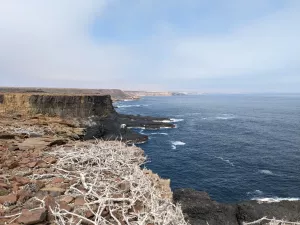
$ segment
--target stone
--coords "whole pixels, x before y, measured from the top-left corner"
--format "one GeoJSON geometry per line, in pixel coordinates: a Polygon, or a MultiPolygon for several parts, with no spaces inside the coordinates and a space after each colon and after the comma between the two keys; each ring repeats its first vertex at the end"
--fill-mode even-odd
{"type": "Polygon", "coordinates": [[[2,187],[0,187],[0,196],[5,196],[9,194],[10,192],[6,189],[2,187]]]}
{"type": "Polygon", "coordinates": [[[126,193],[130,191],[130,186],[131,188],[130,183],[131,182],[125,181],[123,182],[118,185],[120,189],[126,193]]]}
{"type": "Polygon", "coordinates": [[[58,183],[63,183],[64,181],[64,179],[59,177],[56,177],[52,179],[51,183],[55,184],[58,183]]]}
{"type": "Polygon", "coordinates": [[[31,162],[32,160],[28,158],[24,158],[18,163],[23,164],[27,164],[31,162]]]}
{"type": "Polygon", "coordinates": [[[39,160],[36,165],[37,168],[49,168],[51,165],[46,162],[42,160],[39,160]]]}
{"type": "Polygon", "coordinates": [[[8,204],[6,203],[11,204],[15,204],[17,201],[17,195],[15,194],[9,194],[11,195],[1,196],[0,197],[0,204],[8,204]]]}
{"type": "Polygon", "coordinates": [[[44,158],[44,161],[50,164],[56,163],[57,159],[53,157],[46,157],[48,158],[44,158]]]}
{"type": "Polygon", "coordinates": [[[17,183],[13,183],[12,187],[12,191],[15,192],[17,192],[19,189],[19,184],[17,183]]]}
{"type": "Polygon", "coordinates": [[[20,150],[19,146],[15,144],[11,144],[13,145],[9,145],[8,148],[9,151],[15,151],[20,150]]]}
{"type": "Polygon", "coordinates": [[[36,185],[38,190],[39,190],[45,187],[45,183],[43,181],[39,180],[35,180],[34,182],[36,185]]]}
{"type": "Polygon", "coordinates": [[[134,212],[139,213],[143,211],[144,209],[144,205],[142,201],[137,200],[134,205],[133,207],[134,211],[134,212]]]}
{"type": "Polygon", "coordinates": [[[14,139],[15,137],[15,135],[7,133],[1,133],[0,135],[0,139],[14,139]]]}
{"type": "Polygon", "coordinates": [[[89,210],[85,212],[85,216],[86,218],[90,218],[94,216],[93,212],[92,212],[89,210]]]}
{"type": "Polygon", "coordinates": [[[40,223],[45,221],[46,217],[47,214],[46,209],[39,209],[31,211],[24,209],[22,212],[21,216],[18,218],[18,222],[23,224],[26,225],[30,225],[40,223]]]}
{"type": "Polygon", "coordinates": [[[14,179],[16,182],[22,185],[26,185],[26,184],[30,183],[30,179],[25,177],[17,176],[15,176],[14,179]]]}
{"type": "Polygon", "coordinates": [[[49,195],[47,195],[44,199],[46,209],[49,209],[51,207],[53,209],[56,207],[56,203],[54,197],[53,197],[49,195]]]}
{"type": "Polygon", "coordinates": [[[19,196],[18,198],[18,202],[20,203],[24,203],[26,201],[30,198],[33,197],[33,193],[31,191],[24,188],[25,189],[20,189],[22,190],[18,191],[17,195],[19,196]]]}
{"type": "Polygon", "coordinates": [[[30,168],[34,168],[37,164],[37,162],[31,162],[26,165],[30,168]]]}
{"type": "Polygon", "coordinates": [[[56,146],[58,146],[66,144],[68,141],[69,140],[63,139],[58,139],[53,141],[49,144],[48,145],[49,147],[56,146]]]}
{"type": "Polygon", "coordinates": [[[59,201],[59,205],[60,209],[63,209],[70,212],[70,210],[71,212],[73,208],[65,202],[63,201],[61,201],[60,203],[59,201]]]}
{"type": "Polygon", "coordinates": [[[62,195],[65,191],[65,189],[57,187],[51,187],[47,186],[49,187],[42,188],[41,191],[46,192],[50,195],[54,197],[56,197],[62,195]]]}
{"type": "Polygon", "coordinates": [[[34,198],[31,198],[25,202],[22,207],[28,209],[32,209],[39,208],[41,204],[42,203],[34,198]]]}
{"type": "Polygon", "coordinates": [[[14,161],[7,161],[6,166],[7,164],[8,169],[13,169],[19,166],[19,163],[17,161],[13,160],[14,161]]]}
{"type": "Polygon", "coordinates": [[[80,196],[76,198],[74,204],[76,206],[83,206],[85,203],[85,201],[83,196],[80,196]]]}
{"type": "Polygon", "coordinates": [[[8,188],[11,186],[3,182],[0,182],[0,187],[8,189],[8,188]]]}
{"type": "Polygon", "coordinates": [[[70,203],[75,199],[71,196],[65,195],[67,196],[63,196],[60,200],[63,202],[66,202],[68,205],[70,203]]]}

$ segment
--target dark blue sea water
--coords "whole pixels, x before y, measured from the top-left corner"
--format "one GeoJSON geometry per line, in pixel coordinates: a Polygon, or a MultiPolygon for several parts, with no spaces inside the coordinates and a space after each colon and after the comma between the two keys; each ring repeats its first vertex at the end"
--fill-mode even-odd
{"type": "Polygon", "coordinates": [[[166,117],[173,118],[178,128],[155,131],[137,130],[150,136],[150,141],[140,146],[145,150],[150,162],[146,166],[164,178],[170,178],[172,188],[190,187],[199,190],[207,191],[213,199],[223,202],[232,202],[257,198],[300,198],[300,95],[268,95],[264,96],[256,95],[202,95],[196,96],[146,97],[140,100],[117,103],[119,112],[124,113],[166,117]]]}

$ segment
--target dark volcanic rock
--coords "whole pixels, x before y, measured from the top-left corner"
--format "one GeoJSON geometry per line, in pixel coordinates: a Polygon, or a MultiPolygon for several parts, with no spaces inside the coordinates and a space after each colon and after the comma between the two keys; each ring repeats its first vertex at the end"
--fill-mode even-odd
{"type": "MultiPolygon", "coordinates": [[[[209,195],[205,192],[196,191],[192,189],[178,189],[174,191],[174,201],[181,204],[184,215],[191,225],[241,225],[245,222],[252,222],[260,219],[264,217],[271,219],[275,218],[281,220],[289,221],[293,222],[300,221],[300,201],[285,201],[270,203],[260,203],[256,201],[249,201],[233,204],[218,203],[210,199],[209,195]]],[[[260,222],[260,224],[268,224],[267,220],[260,222]]]]}
{"type": "Polygon", "coordinates": [[[119,114],[119,120],[121,124],[126,124],[128,128],[129,127],[143,127],[146,129],[151,129],[170,128],[174,128],[175,126],[175,125],[171,123],[165,123],[160,121],[169,120],[169,118],[159,118],[155,117],[143,116],[129,115],[119,114]]]}
{"type": "Polygon", "coordinates": [[[251,201],[247,202],[241,203],[237,205],[237,217],[238,221],[245,221],[249,222],[257,220],[263,217],[266,217],[270,219],[274,218],[282,220],[296,222],[296,221],[300,221],[300,201],[285,201],[269,203],[259,203],[256,201],[251,201]]]}
{"type": "Polygon", "coordinates": [[[192,225],[208,225],[206,224],[213,225],[238,225],[236,218],[236,206],[234,205],[221,204],[214,201],[210,199],[209,195],[205,192],[199,192],[192,189],[178,189],[174,191],[174,201],[180,203],[182,207],[183,212],[186,218],[190,223],[192,225]]]}
{"type": "Polygon", "coordinates": [[[166,118],[146,117],[140,116],[126,115],[115,113],[111,113],[110,115],[104,118],[100,118],[94,117],[94,121],[96,125],[91,126],[86,129],[86,134],[84,140],[99,138],[106,140],[121,140],[127,142],[138,143],[142,143],[148,141],[148,136],[140,134],[133,131],[129,128],[138,128],[142,127],[146,129],[151,129],[170,128],[174,127],[174,124],[168,123],[158,122],[160,121],[167,120],[166,118]]]}

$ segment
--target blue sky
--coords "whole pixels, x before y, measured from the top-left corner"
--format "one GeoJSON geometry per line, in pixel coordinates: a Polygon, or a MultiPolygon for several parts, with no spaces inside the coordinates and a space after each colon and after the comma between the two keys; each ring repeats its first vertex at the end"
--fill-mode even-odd
{"type": "Polygon", "coordinates": [[[300,1],[294,0],[171,0],[48,0],[43,1],[37,0],[11,0],[1,4],[0,13],[0,86],[29,86],[95,88],[118,88],[130,90],[167,90],[211,92],[216,93],[272,92],[300,92],[300,80],[300,1]]]}

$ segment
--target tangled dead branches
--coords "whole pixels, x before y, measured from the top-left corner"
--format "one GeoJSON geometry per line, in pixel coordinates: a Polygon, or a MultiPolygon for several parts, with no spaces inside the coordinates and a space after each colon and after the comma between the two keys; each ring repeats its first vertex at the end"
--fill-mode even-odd
{"type": "Polygon", "coordinates": [[[300,222],[290,222],[281,220],[273,219],[269,219],[266,217],[264,217],[256,221],[246,223],[245,221],[243,224],[244,225],[250,225],[261,224],[261,222],[267,222],[268,224],[269,225],[300,225],[300,222]]]}
{"type": "Polygon", "coordinates": [[[164,197],[166,193],[162,190],[158,188],[153,180],[149,178],[140,167],[146,160],[141,149],[134,146],[128,147],[119,142],[99,142],[96,144],[86,144],[83,146],[71,149],[61,148],[51,153],[59,158],[56,168],[60,175],[76,182],[64,193],[76,197],[81,196],[84,200],[84,204],[79,207],[75,207],[73,211],[68,211],[57,206],[50,209],[55,218],[57,224],[95,224],[140,225],[151,225],[155,224],[164,225],[186,225],[180,206],[174,205],[170,199],[164,197]]]}

